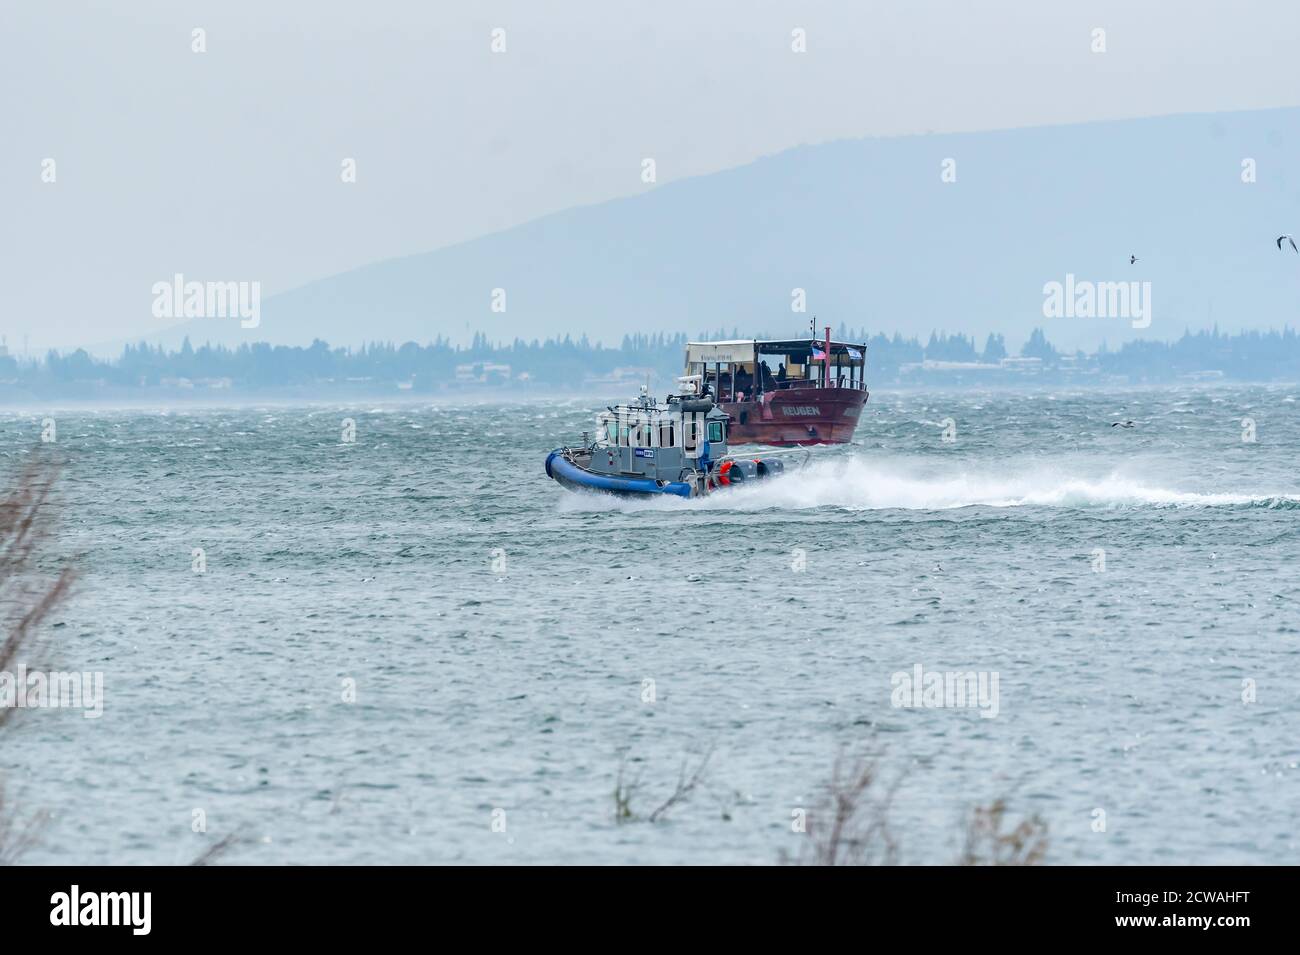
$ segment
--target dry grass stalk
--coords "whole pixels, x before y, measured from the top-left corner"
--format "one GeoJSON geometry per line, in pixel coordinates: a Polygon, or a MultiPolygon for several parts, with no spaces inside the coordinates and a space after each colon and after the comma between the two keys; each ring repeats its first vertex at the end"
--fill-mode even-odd
{"type": "Polygon", "coordinates": [[[1023,866],[1040,865],[1044,859],[1048,844],[1047,825],[1037,814],[1023,819],[1009,831],[1004,831],[1008,807],[1004,799],[998,799],[986,806],[978,806],[972,811],[967,824],[961,865],[1023,866]]]}
{"type": "Polygon", "coordinates": [[[632,782],[626,781],[626,754],[620,760],[614,795],[615,807],[615,818],[617,822],[622,823],[634,820],[635,814],[631,806],[632,800],[640,786],[640,772],[632,782]]]}
{"type": "MultiPolygon", "coordinates": [[[[673,808],[687,801],[703,785],[707,768],[714,752],[711,745],[705,752],[693,770],[689,769],[689,760],[683,759],[675,787],[671,794],[644,818],[653,824],[664,819],[673,808]]],[[[632,805],[632,801],[641,788],[641,772],[629,782],[626,777],[626,755],[620,762],[614,793],[615,819],[620,823],[633,821],[639,818],[632,805]]]]}
{"type": "MultiPolygon", "coordinates": [[[[51,537],[58,510],[52,496],[61,469],[49,460],[36,460],[23,465],[14,476],[10,491],[0,500],[0,671],[9,672],[36,648],[38,627],[68,595],[75,575],[69,566],[52,579],[40,575],[39,566],[51,537]]],[[[34,845],[49,815],[41,811],[22,818],[7,796],[4,782],[0,779],[0,865],[12,864],[34,845]]],[[[0,728],[7,724],[17,711],[15,707],[0,707],[0,728]]]]}
{"type": "Polygon", "coordinates": [[[675,806],[689,799],[703,781],[706,770],[713,753],[713,748],[711,745],[705,752],[695,769],[688,774],[687,770],[688,762],[684,758],[679,771],[678,782],[673,792],[661,805],[651,812],[648,818],[651,823],[659,821],[675,806]]]}
{"type": "Polygon", "coordinates": [[[212,864],[231,851],[243,845],[249,844],[254,841],[250,835],[242,830],[226,835],[203,851],[200,855],[190,862],[188,866],[206,866],[212,864]]]}
{"type": "Polygon", "coordinates": [[[883,784],[880,757],[867,752],[850,755],[841,750],[834,763],[831,777],[819,802],[807,815],[808,844],[799,861],[806,864],[825,865],[892,865],[898,862],[899,845],[889,823],[889,816],[895,794],[902,780],[901,774],[889,785],[883,784]]]}
{"type": "MultiPolygon", "coordinates": [[[[0,671],[9,671],[18,661],[19,654],[33,650],[37,627],[68,596],[74,577],[73,569],[66,567],[52,580],[38,576],[37,567],[50,540],[57,511],[51,495],[59,476],[59,466],[46,462],[32,462],[22,467],[15,477],[13,487],[0,502],[0,671]]],[[[12,718],[15,709],[0,707],[0,726],[12,718]]]]}
{"type": "Polygon", "coordinates": [[[41,832],[48,820],[48,813],[41,811],[23,817],[7,797],[7,791],[4,782],[0,779],[0,867],[13,865],[39,841],[41,832]]]}

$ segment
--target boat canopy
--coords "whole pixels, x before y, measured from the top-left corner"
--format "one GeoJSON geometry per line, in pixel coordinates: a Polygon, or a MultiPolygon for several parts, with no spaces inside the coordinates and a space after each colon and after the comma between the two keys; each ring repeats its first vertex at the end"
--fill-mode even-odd
{"type": "Polygon", "coordinates": [[[699,342],[690,342],[687,346],[687,364],[700,363],[747,363],[755,360],[755,340],[735,340],[733,341],[699,342]]]}
{"type": "MultiPolygon", "coordinates": [[[[824,340],[804,338],[792,340],[745,340],[702,342],[689,342],[687,346],[687,367],[698,363],[713,364],[743,364],[753,362],[760,355],[783,355],[800,364],[821,360],[826,344],[824,340]]],[[[865,344],[832,341],[829,346],[833,365],[862,365],[865,361],[865,344]]]]}
{"type": "MultiPolygon", "coordinates": [[[[794,340],[771,340],[755,342],[756,352],[761,355],[786,355],[802,363],[812,358],[815,350],[818,356],[825,350],[826,344],[824,340],[805,339],[794,340]]],[[[830,341],[830,352],[834,365],[862,364],[865,360],[865,344],[830,341]]],[[[820,361],[820,357],[814,359],[820,361]]]]}

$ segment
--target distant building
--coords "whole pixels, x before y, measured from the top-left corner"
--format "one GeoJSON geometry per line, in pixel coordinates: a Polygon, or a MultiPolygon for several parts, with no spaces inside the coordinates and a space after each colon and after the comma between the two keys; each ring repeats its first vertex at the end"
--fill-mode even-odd
{"type": "Polygon", "coordinates": [[[477,383],[482,384],[508,381],[511,376],[511,366],[507,364],[488,362],[474,362],[455,366],[454,380],[459,383],[477,383]]]}
{"type": "Polygon", "coordinates": [[[645,384],[647,380],[654,381],[658,376],[653,369],[643,367],[623,366],[614,369],[607,374],[587,376],[584,380],[584,384],[604,386],[635,386],[645,384]]]}
{"type": "Polygon", "coordinates": [[[999,365],[1002,369],[1020,372],[1037,372],[1043,368],[1043,360],[1038,357],[1005,357],[1000,360],[999,365]]]}
{"type": "Polygon", "coordinates": [[[921,363],[922,370],[929,371],[997,371],[1002,367],[998,364],[971,361],[944,361],[927,359],[921,363]]]}

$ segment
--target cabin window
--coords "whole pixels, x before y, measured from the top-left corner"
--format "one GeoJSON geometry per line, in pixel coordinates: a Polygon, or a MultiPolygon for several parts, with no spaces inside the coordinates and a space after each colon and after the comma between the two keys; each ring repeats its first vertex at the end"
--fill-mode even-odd
{"type": "Polygon", "coordinates": [[[605,430],[606,440],[610,443],[617,444],[617,422],[613,419],[609,419],[605,421],[605,430]]]}
{"type": "Polygon", "coordinates": [[[719,421],[714,421],[708,423],[708,440],[711,442],[723,442],[723,424],[719,421]]]}
{"type": "Polygon", "coordinates": [[[674,446],[674,429],[671,422],[663,422],[660,426],[660,446],[666,448],[670,448],[674,446]]]}

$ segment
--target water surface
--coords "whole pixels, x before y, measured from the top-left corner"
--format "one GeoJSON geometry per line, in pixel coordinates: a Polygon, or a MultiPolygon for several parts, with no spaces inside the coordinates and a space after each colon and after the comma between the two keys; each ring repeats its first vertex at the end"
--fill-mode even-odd
{"type": "Polygon", "coordinates": [[[1193,390],[873,394],[853,447],[815,450],[806,471],[708,500],[635,502],[566,493],[543,476],[544,453],[587,429],[604,402],[560,399],[505,405],[386,403],[331,406],[58,412],[55,448],[39,446],[40,413],[5,413],[0,448],[8,465],[53,450],[66,459],[62,551],[79,556],[80,588],[50,630],[62,669],[104,671],[107,703],[98,721],[59,711],[28,711],[6,731],[0,761],[25,805],[55,814],[30,862],[179,863],[232,830],[256,836],[231,861],[277,863],[769,863],[800,848],[791,811],[814,804],[840,746],[874,745],[900,783],[893,818],[904,862],[948,862],[958,854],[963,813],[1000,796],[1049,823],[1051,863],[1278,863],[1295,861],[1300,745],[1299,425],[1294,390],[1274,386],[1193,390]],[[999,711],[891,706],[891,675],[923,667],[999,674],[999,711]],[[643,816],[670,794],[680,770],[713,749],[704,786],[660,822],[615,823],[613,792],[621,760],[639,784],[632,807],[643,816]],[[1258,440],[1242,442],[1242,418],[1255,419],[1258,440]],[[343,418],[356,421],[356,443],[342,442],[343,418]],[[193,549],[203,549],[207,572],[193,573],[193,549]],[[957,441],[941,440],[944,419],[954,419],[957,441]],[[200,808],[209,832],[191,832],[200,808]]]}

